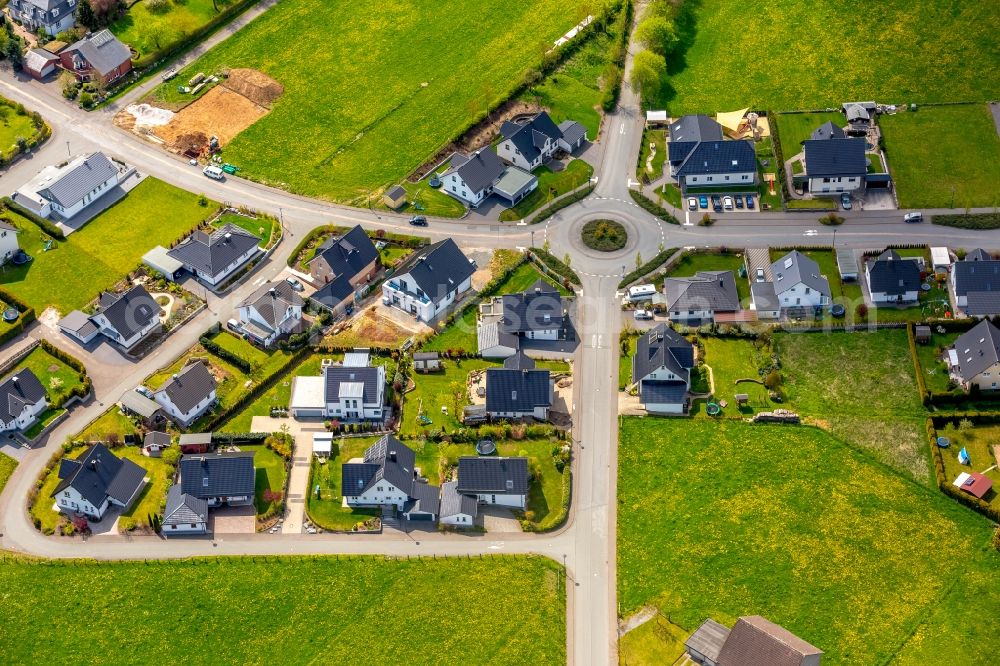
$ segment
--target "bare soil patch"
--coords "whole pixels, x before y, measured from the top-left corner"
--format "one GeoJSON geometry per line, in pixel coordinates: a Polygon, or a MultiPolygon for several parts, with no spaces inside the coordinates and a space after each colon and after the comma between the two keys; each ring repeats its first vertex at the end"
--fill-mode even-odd
{"type": "Polygon", "coordinates": [[[242,131],[267,114],[268,108],[254,102],[243,95],[230,89],[226,86],[221,85],[213,88],[199,99],[176,114],[170,122],[154,129],[155,135],[164,140],[170,149],[183,151],[193,146],[201,146],[206,145],[210,136],[218,137],[220,144],[224,146],[242,131]]]}
{"type": "Polygon", "coordinates": [[[228,78],[222,81],[221,86],[225,87],[242,95],[256,104],[269,108],[284,92],[283,86],[272,78],[257,70],[244,68],[230,70],[228,78]]]}

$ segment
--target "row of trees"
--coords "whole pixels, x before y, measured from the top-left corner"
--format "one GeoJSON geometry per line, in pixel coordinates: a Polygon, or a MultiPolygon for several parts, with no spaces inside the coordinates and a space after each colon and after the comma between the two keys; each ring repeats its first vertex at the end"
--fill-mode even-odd
{"type": "Polygon", "coordinates": [[[667,73],[667,58],[679,47],[680,41],[679,32],[674,20],[676,10],[674,4],[663,0],[658,0],[651,5],[636,28],[635,39],[645,48],[634,56],[630,82],[634,89],[645,95],[656,94],[661,88],[667,73]]]}

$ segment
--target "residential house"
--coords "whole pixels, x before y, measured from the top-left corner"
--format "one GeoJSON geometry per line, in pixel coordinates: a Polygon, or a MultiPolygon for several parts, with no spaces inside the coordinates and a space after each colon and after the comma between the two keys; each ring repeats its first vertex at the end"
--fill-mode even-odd
{"type": "Polygon", "coordinates": [[[98,311],[89,317],[79,311],[73,311],[58,323],[61,330],[83,343],[89,342],[100,333],[126,350],[130,350],[153,332],[161,330],[160,307],[143,285],[136,285],[122,294],[102,292],[98,300],[98,311]]]}
{"type": "Polygon", "coordinates": [[[211,408],[217,398],[216,391],[217,383],[205,361],[195,360],[190,362],[178,373],[172,376],[161,388],[154,392],[154,400],[162,406],[168,417],[184,429],[188,427],[211,408]]]}
{"type": "Polygon", "coordinates": [[[42,412],[49,408],[44,386],[30,368],[23,368],[10,376],[0,384],[0,432],[22,431],[31,426],[42,412]]]}
{"type": "Polygon", "coordinates": [[[723,140],[723,133],[721,125],[711,118],[705,115],[684,115],[668,125],[668,132],[669,140],[667,144],[667,160],[670,166],[670,175],[676,176],[677,171],[700,142],[714,142],[723,140]]]}
{"type": "Polygon", "coordinates": [[[470,527],[474,526],[478,513],[478,502],[476,496],[458,493],[458,481],[449,481],[441,485],[440,496],[439,523],[456,527],[470,527]]]}
{"type": "Polygon", "coordinates": [[[875,259],[866,262],[865,269],[870,300],[876,304],[895,304],[914,303],[918,301],[921,282],[921,272],[916,259],[902,258],[895,250],[887,249],[875,259]]]}
{"type": "Polygon", "coordinates": [[[150,457],[161,457],[162,451],[168,448],[171,444],[171,436],[167,433],[159,431],[148,431],[144,437],[141,451],[143,455],[150,457]]]}
{"type": "Polygon", "coordinates": [[[690,277],[667,277],[664,281],[664,290],[668,315],[672,321],[687,322],[713,322],[717,313],[733,313],[740,310],[740,302],[733,271],[701,271],[690,277]]]}
{"type": "Polygon", "coordinates": [[[433,513],[436,519],[437,509],[433,504],[437,497],[437,488],[433,492],[433,500],[430,491],[424,482],[419,479],[415,466],[415,452],[391,435],[385,435],[369,447],[360,461],[350,461],[342,465],[342,479],[341,490],[348,506],[392,506],[402,513],[406,507],[414,514],[433,513]]]}
{"type": "Polygon", "coordinates": [[[418,372],[436,372],[442,368],[440,356],[439,352],[417,352],[413,354],[413,369],[418,372]]]}
{"type": "Polygon", "coordinates": [[[118,402],[120,410],[126,415],[138,417],[146,428],[156,428],[163,427],[166,417],[160,405],[141,392],[148,390],[146,388],[128,390],[122,394],[118,402]]]}
{"type": "Polygon", "coordinates": [[[270,347],[283,335],[291,334],[301,327],[304,300],[286,280],[273,283],[265,283],[242,302],[238,308],[238,318],[243,332],[252,340],[265,347],[270,347]]]}
{"type": "Polygon", "coordinates": [[[823,652],[784,628],[760,616],[747,616],[739,618],[732,630],[708,618],[685,642],[687,656],[695,663],[704,666],[819,666],[823,652]]]}
{"type": "Polygon", "coordinates": [[[68,47],[59,54],[63,69],[72,73],[79,81],[90,81],[106,87],[132,71],[131,50],[106,29],[96,33],[88,35],[68,47]]]}
{"type": "Polygon", "coordinates": [[[457,153],[453,156],[449,167],[441,176],[443,191],[472,207],[478,207],[493,191],[493,185],[507,170],[495,151],[488,147],[479,150],[468,156],[457,153]]]}
{"type": "Polygon", "coordinates": [[[739,185],[753,186],[756,182],[757,169],[755,152],[752,141],[743,140],[729,141],[723,140],[722,126],[714,120],[704,115],[686,115],[669,125],[669,141],[667,147],[667,159],[670,166],[670,174],[682,185],[688,187],[725,187],[739,185]]]}
{"type": "Polygon", "coordinates": [[[181,262],[187,270],[193,273],[212,288],[220,286],[227,278],[246,265],[260,253],[259,238],[237,226],[230,223],[211,234],[198,230],[166,253],[171,257],[181,262]]]}
{"type": "Polygon", "coordinates": [[[821,275],[817,262],[797,250],[793,250],[771,265],[771,271],[774,277],[774,290],[782,309],[801,307],[814,308],[829,306],[832,294],[827,277],[821,275]]]}
{"type": "Polygon", "coordinates": [[[847,137],[842,129],[829,122],[813,131],[811,138],[803,142],[805,175],[811,193],[816,194],[850,192],[864,187],[867,171],[866,140],[858,137],[847,137]]]}
{"type": "Polygon", "coordinates": [[[77,0],[11,0],[7,6],[10,17],[15,21],[20,23],[28,32],[35,33],[42,29],[48,36],[53,37],[74,27],[77,0]]]}
{"type": "Polygon", "coordinates": [[[488,368],[485,373],[486,407],[487,416],[492,419],[516,419],[531,418],[541,421],[548,421],[548,413],[553,401],[553,383],[549,370],[535,369],[535,362],[521,351],[505,360],[503,368],[488,368]]]}
{"type": "Polygon", "coordinates": [[[953,264],[949,280],[949,284],[954,297],[956,306],[971,316],[990,316],[1000,313],[1000,262],[980,248],[966,254],[964,259],[953,264]]]}
{"type": "Polygon", "coordinates": [[[339,275],[323,285],[309,296],[311,302],[329,311],[335,318],[346,314],[356,301],[358,292],[351,284],[346,275],[339,275]]]}
{"type": "Polygon", "coordinates": [[[410,313],[420,321],[429,322],[441,314],[463,294],[471,289],[471,280],[477,265],[464,255],[451,238],[427,246],[417,251],[408,258],[391,278],[382,283],[383,303],[410,313]]]}
{"type": "Polygon", "coordinates": [[[327,361],[322,362],[321,376],[298,376],[292,379],[291,414],[296,418],[330,418],[342,421],[380,421],[386,416],[385,405],[386,370],[383,365],[371,366],[367,353],[362,352],[353,359],[347,354],[343,364],[337,364],[327,361]]]}
{"type": "Polygon", "coordinates": [[[223,452],[189,455],[184,455],[179,462],[181,493],[205,501],[210,509],[224,505],[235,506],[251,505],[254,501],[256,472],[254,465],[254,453],[250,451],[223,452]]]}
{"type": "Polygon", "coordinates": [[[113,190],[132,172],[131,168],[110,158],[101,152],[78,156],[63,164],[46,166],[34,177],[11,196],[14,201],[42,217],[59,222],[71,220],[113,190]]]}
{"type": "Polygon", "coordinates": [[[693,345],[684,337],[662,322],[639,337],[636,344],[636,352],[632,360],[632,382],[638,385],[638,393],[640,400],[647,412],[655,414],[686,414],[688,406],[687,394],[690,389],[690,371],[695,366],[693,345]]]}
{"type": "Polygon", "coordinates": [[[359,224],[345,234],[329,238],[318,247],[314,258],[307,263],[311,276],[318,284],[326,284],[341,276],[346,277],[352,288],[359,289],[375,277],[381,266],[380,254],[363,228],[359,224]]]}
{"type": "Polygon", "coordinates": [[[1000,388],[1000,330],[991,321],[984,319],[971,329],[957,338],[947,354],[950,375],[962,388],[968,391],[974,387],[983,390],[995,390],[1000,388]]]}
{"type": "Polygon", "coordinates": [[[461,494],[474,496],[481,503],[525,510],[529,484],[528,459],[524,457],[462,456],[458,460],[457,483],[456,491],[461,494]]]}
{"type": "Polygon", "coordinates": [[[500,128],[502,139],[497,148],[497,154],[506,161],[529,172],[534,170],[549,160],[557,150],[562,150],[570,153],[581,147],[586,138],[586,129],[577,122],[568,120],[557,126],[546,111],[542,111],[530,119],[522,123],[505,121],[500,128]]]}
{"type": "Polygon", "coordinates": [[[162,534],[166,536],[177,535],[205,534],[208,529],[208,501],[183,492],[181,484],[175,484],[169,487],[162,522],[162,534]]]}
{"type": "Polygon", "coordinates": [[[56,71],[60,62],[60,58],[56,55],[43,48],[34,48],[26,51],[22,65],[22,70],[37,80],[42,80],[56,71]]]}
{"type": "Polygon", "coordinates": [[[51,495],[56,500],[55,509],[67,514],[83,514],[92,520],[101,520],[111,505],[127,509],[141,492],[146,483],[146,471],[130,460],[117,458],[104,444],[94,444],[76,459],[65,457],[60,460],[58,472],[59,483],[51,495]]]}
{"type": "Polygon", "coordinates": [[[179,440],[179,448],[183,454],[199,454],[208,452],[212,447],[212,439],[213,435],[210,431],[200,433],[189,433],[181,434],[179,440]]]}
{"type": "Polygon", "coordinates": [[[17,235],[19,232],[18,228],[6,221],[0,220],[0,267],[4,264],[20,251],[19,241],[17,235]]]}
{"type": "Polygon", "coordinates": [[[440,511],[440,489],[436,486],[430,485],[422,480],[417,480],[413,484],[409,494],[409,498],[402,508],[403,517],[411,521],[437,521],[440,511]]]}
{"type": "Polygon", "coordinates": [[[541,279],[524,292],[497,296],[480,304],[477,325],[477,341],[480,354],[486,358],[506,358],[511,356],[520,348],[522,340],[559,340],[567,338],[568,319],[559,291],[541,279]]]}

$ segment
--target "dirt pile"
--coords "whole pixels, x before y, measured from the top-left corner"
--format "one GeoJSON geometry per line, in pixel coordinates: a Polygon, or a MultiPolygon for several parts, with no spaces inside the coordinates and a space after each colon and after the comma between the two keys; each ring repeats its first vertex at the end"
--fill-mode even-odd
{"type": "Polygon", "coordinates": [[[283,93],[283,86],[275,80],[258,70],[243,68],[229,70],[229,77],[223,80],[221,85],[245,97],[256,104],[269,108],[283,93]]]}

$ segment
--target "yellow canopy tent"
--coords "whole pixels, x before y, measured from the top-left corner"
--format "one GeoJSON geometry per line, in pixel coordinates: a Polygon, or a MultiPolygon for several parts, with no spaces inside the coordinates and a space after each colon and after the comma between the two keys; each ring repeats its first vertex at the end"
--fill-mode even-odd
{"type": "Polygon", "coordinates": [[[740,127],[749,108],[748,107],[741,110],[730,112],[721,112],[716,114],[716,120],[721,126],[730,131],[736,133],[740,132],[740,127]]]}

